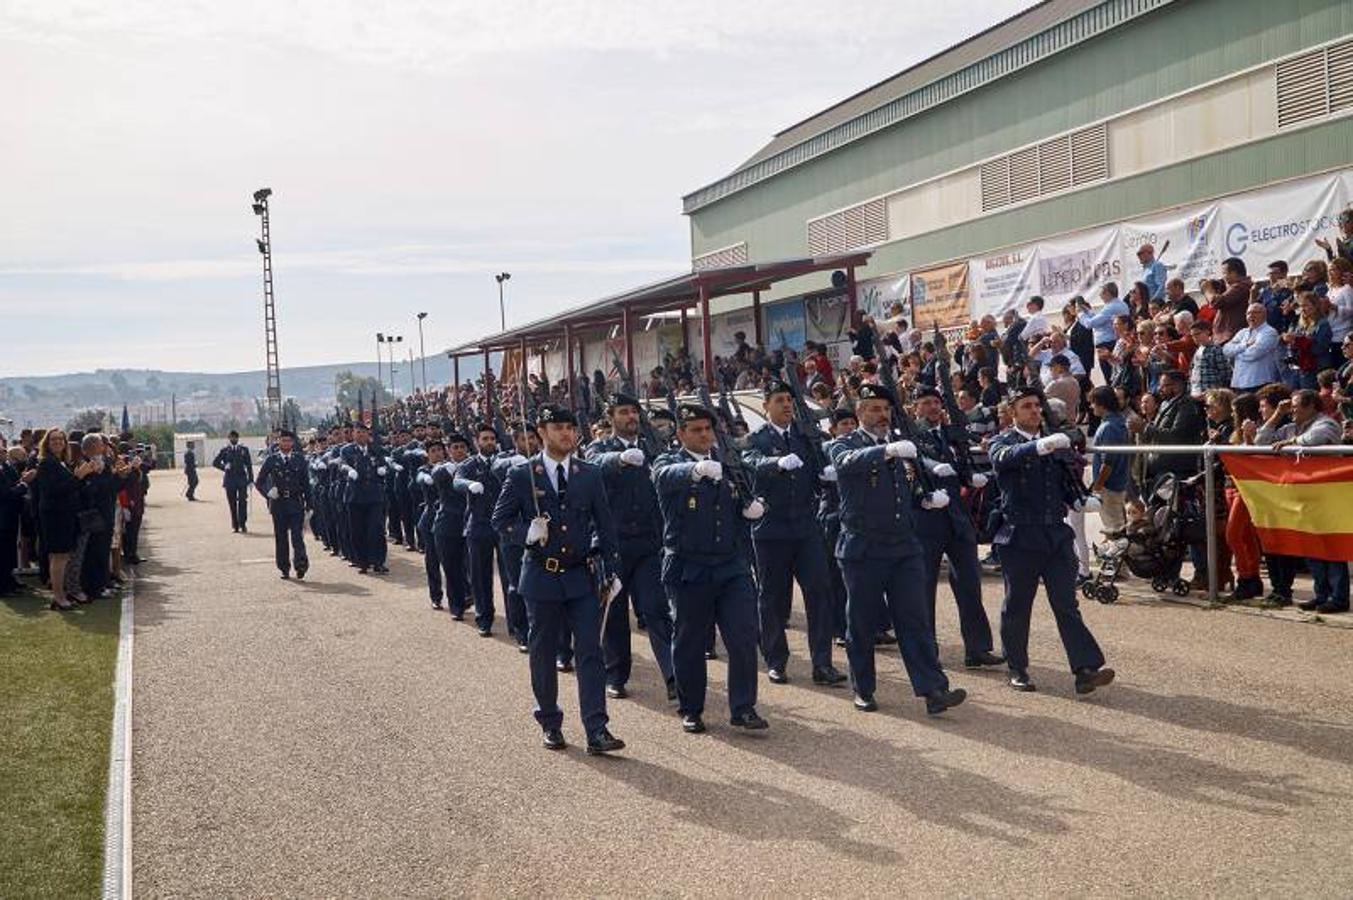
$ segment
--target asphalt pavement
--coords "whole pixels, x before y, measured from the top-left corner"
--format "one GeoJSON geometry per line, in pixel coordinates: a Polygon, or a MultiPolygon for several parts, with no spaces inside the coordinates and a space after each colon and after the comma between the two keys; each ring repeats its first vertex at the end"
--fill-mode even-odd
{"type": "MultiPolygon", "coordinates": [[[[312,568],[305,582],[281,581],[274,566],[271,522],[255,493],[249,534],[232,535],[218,473],[206,469],[196,504],[183,500],[180,473],[155,472],[136,592],[133,760],[133,885],[137,896],[743,895],[1038,896],[1349,896],[1353,889],[1353,630],[1156,602],[1082,603],[1086,618],[1119,675],[1112,687],[1078,700],[1047,604],[1036,605],[1031,645],[1036,694],[1015,694],[997,673],[963,671],[954,604],[942,587],[937,632],[951,681],[970,692],[968,703],[934,720],[910,694],[895,648],[879,654],[879,713],[857,713],[846,690],[811,686],[797,601],[788,686],[761,683],[759,708],[772,727],[751,735],[727,726],[723,661],[712,663],[707,735],[686,735],[666,698],[646,640],[636,633],[632,698],[610,702],[611,727],[630,747],[614,759],[584,755],[573,676],[560,676],[568,752],[541,749],[524,657],[503,634],[501,605],[492,640],[429,606],[419,555],[391,546],[389,576],[361,576],[310,540],[312,568]]],[[[987,579],[984,600],[995,627],[1001,598],[999,579],[987,579]]]]}

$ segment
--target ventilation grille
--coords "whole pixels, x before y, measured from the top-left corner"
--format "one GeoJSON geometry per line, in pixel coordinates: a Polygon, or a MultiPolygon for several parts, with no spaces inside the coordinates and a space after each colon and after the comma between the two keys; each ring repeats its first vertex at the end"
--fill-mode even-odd
{"type": "Polygon", "coordinates": [[[692,259],[692,269],[697,272],[710,269],[721,268],[746,264],[748,260],[747,245],[743,242],[699,255],[692,259]]]}
{"type": "Polygon", "coordinates": [[[1072,134],[1059,137],[982,164],[980,171],[982,210],[988,211],[1108,178],[1109,174],[1107,126],[1102,124],[1072,134]]]}
{"type": "Polygon", "coordinates": [[[1333,114],[1353,107],[1353,41],[1347,41],[1281,62],[1275,66],[1278,116],[1278,127],[1283,128],[1333,114]]]}
{"type": "Polygon", "coordinates": [[[886,202],[882,197],[817,219],[810,220],[807,224],[807,243],[809,254],[815,256],[849,251],[886,242],[888,237],[886,202]]]}

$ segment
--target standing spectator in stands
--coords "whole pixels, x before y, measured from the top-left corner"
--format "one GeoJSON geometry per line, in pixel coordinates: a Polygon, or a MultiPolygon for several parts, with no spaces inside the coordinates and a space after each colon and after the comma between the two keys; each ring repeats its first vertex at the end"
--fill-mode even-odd
{"type": "Polygon", "coordinates": [[[1026,341],[1022,334],[1027,325],[1027,321],[1021,318],[1016,310],[1012,309],[1003,313],[1002,322],[1003,328],[997,344],[998,352],[1005,366],[1008,380],[1013,387],[1022,384],[1024,367],[1028,357],[1026,341]]]}
{"type": "Polygon", "coordinates": [[[1080,361],[1085,372],[1089,373],[1093,367],[1095,359],[1095,341],[1093,331],[1079,320],[1078,315],[1079,304],[1083,302],[1083,298],[1077,295],[1062,308],[1063,329],[1070,350],[1080,361]]]}
{"type": "Polygon", "coordinates": [[[1320,310],[1320,301],[1313,293],[1304,292],[1298,295],[1299,317],[1292,329],[1279,336],[1285,347],[1285,383],[1294,388],[1315,389],[1317,372],[1330,367],[1332,346],[1330,318],[1322,317],[1320,310]]]}
{"type": "Polygon", "coordinates": [[[0,448],[0,596],[6,596],[20,590],[20,584],[13,576],[13,572],[18,565],[18,546],[20,538],[20,519],[27,497],[28,486],[22,482],[21,469],[15,463],[22,465],[23,452],[21,447],[0,448]]]}
{"type": "Polygon", "coordinates": [[[1328,295],[1329,287],[1328,265],[1323,260],[1310,260],[1304,266],[1298,283],[1292,287],[1295,292],[1310,291],[1323,298],[1328,295]]]}
{"type": "Polygon", "coordinates": [[[1153,320],[1154,316],[1148,287],[1143,281],[1133,282],[1126,299],[1127,304],[1134,323],[1153,320]]]}
{"type": "MultiPolygon", "coordinates": [[[[1118,285],[1114,282],[1108,282],[1101,288],[1100,297],[1104,305],[1098,312],[1092,312],[1084,298],[1079,298],[1078,311],[1078,321],[1092,331],[1094,343],[1097,350],[1112,350],[1118,339],[1114,324],[1117,317],[1130,315],[1128,305],[1118,297],[1118,285]]],[[[1100,367],[1105,380],[1109,380],[1112,373],[1112,361],[1103,354],[1100,354],[1100,367]]]]}
{"type": "Polygon", "coordinates": [[[1232,367],[1222,348],[1213,341],[1211,325],[1205,321],[1195,321],[1190,328],[1190,335],[1196,347],[1189,370],[1190,394],[1197,399],[1201,398],[1209,391],[1215,388],[1226,388],[1230,386],[1232,378],[1232,367]]]}
{"type": "Polygon", "coordinates": [[[1329,304],[1329,322],[1334,343],[1337,347],[1349,333],[1353,332],[1353,261],[1339,255],[1328,266],[1329,290],[1327,296],[1329,304]]]}
{"type": "MultiPolygon", "coordinates": [[[[1100,515],[1102,532],[1106,540],[1114,540],[1120,537],[1126,525],[1125,502],[1129,479],[1130,456],[1097,452],[1093,455],[1091,492],[1101,499],[1100,515]]],[[[1089,400],[1092,413],[1100,423],[1094,434],[1094,447],[1104,447],[1128,445],[1132,442],[1117,394],[1107,386],[1098,386],[1091,391],[1089,400]]]]}
{"type": "Polygon", "coordinates": [[[821,343],[814,343],[808,360],[812,362],[818,375],[829,385],[835,385],[835,372],[830,359],[826,351],[826,346],[821,343]]]}
{"type": "Polygon", "coordinates": [[[1164,265],[1156,258],[1154,246],[1150,243],[1145,243],[1138,250],[1136,255],[1142,267],[1139,284],[1145,285],[1148,299],[1158,299],[1164,296],[1166,281],[1166,270],[1164,265]]]}
{"type": "Polygon", "coordinates": [[[1338,220],[1339,233],[1336,237],[1336,244],[1332,247],[1327,239],[1318,236],[1314,242],[1324,250],[1329,261],[1340,258],[1353,262],[1353,208],[1348,208],[1339,213],[1338,220]]]}
{"type": "MultiPolygon", "coordinates": [[[[1187,378],[1180,372],[1172,369],[1161,376],[1159,388],[1159,406],[1152,420],[1140,428],[1140,443],[1150,445],[1202,445],[1206,429],[1206,420],[1201,406],[1189,395],[1187,378]]],[[[1199,462],[1196,457],[1180,454],[1151,454],[1147,460],[1147,475],[1149,480],[1165,472],[1171,472],[1183,476],[1195,474],[1199,471],[1199,462]]]]}
{"type": "Polygon", "coordinates": [[[1280,332],[1286,330],[1287,321],[1286,304],[1292,297],[1292,291],[1288,282],[1288,263],[1284,260],[1276,260],[1268,264],[1268,283],[1261,285],[1257,283],[1251,289],[1251,302],[1259,302],[1265,307],[1269,324],[1280,332]]]}
{"type": "Polygon", "coordinates": [[[876,341],[878,332],[873,317],[868,315],[863,315],[858,326],[848,331],[848,335],[852,341],[852,354],[866,361],[874,358],[876,354],[876,341]]]}
{"type": "Polygon", "coordinates": [[[1044,313],[1045,301],[1042,296],[1034,295],[1025,303],[1026,317],[1021,339],[1027,343],[1042,338],[1052,329],[1044,313]]]}
{"type": "MultiPolygon", "coordinates": [[[[1281,380],[1280,358],[1281,346],[1278,333],[1266,322],[1267,314],[1262,304],[1253,303],[1246,310],[1247,327],[1242,328],[1224,345],[1223,350],[1233,367],[1231,386],[1237,392],[1255,391],[1264,386],[1281,380]]],[[[1214,334],[1220,340],[1219,329],[1214,329],[1214,334]]]]}
{"type": "Polygon", "coordinates": [[[1045,381],[1045,393],[1047,397],[1061,399],[1067,411],[1068,420],[1074,422],[1081,403],[1081,386],[1071,372],[1071,361],[1066,353],[1058,353],[1050,358],[1045,368],[1050,377],[1045,381]]]}
{"type": "MultiPolygon", "coordinates": [[[[1233,480],[1228,475],[1225,485],[1228,513],[1225,530],[1225,540],[1233,555],[1236,582],[1232,599],[1239,601],[1255,599],[1263,595],[1263,584],[1260,576],[1261,546],[1248,509],[1233,480]]],[[[1239,445],[1253,444],[1260,421],[1260,406],[1258,398],[1253,393],[1234,396],[1232,403],[1233,419],[1231,443],[1239,445]]]]}
{"type": "Polygon", "coordinates": [[[1182,279],[1173,278],[1166,282],[1165,300],[1167,309],[1174,314],[1186,311],[1196,318],[1199,312],[1199,307],[1196,301],[1186,291],[1186,286],[1182,279]]]}
{"type": "Polygon", "coordinates": [[[1222,263],[1225,288],[1221,294],[1213,296],[1210,302],[1217,313],[1213,323],[1214,333],[1217,340],[1224,342],[1228,341],[1245,326],[1246,312],[1252,286],[1252,281],[1247,274],[1245,262],[1237,257],[1229,257],[1222,263]]]}
{"type": "Polygon", "coordinates": [[[84,460],[72,470],[68,462],[72,455],[70,445],[64,432],[56,428],[47,430],[39,446],[37,468],[33,474],[32,484],[39,497],[38,518],[42,543],[49,557],[50,584],[53,594],[52,609],[69,611],[75,608],[74,598],[66,594],[66,569],[79,537],[80,490],[83,479],[93,472],[94,464],[84,460]]]}

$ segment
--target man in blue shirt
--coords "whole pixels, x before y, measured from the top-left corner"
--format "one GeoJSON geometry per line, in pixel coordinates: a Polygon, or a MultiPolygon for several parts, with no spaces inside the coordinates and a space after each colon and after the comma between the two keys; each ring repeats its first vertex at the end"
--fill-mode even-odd
{"type": "MultiPolygon", "coordinates": [[[[1131,315],[1127,303],[1119,298],[1118,285],[1114,282],[1107,282],[1102,288],[1100,294],[1103,305],[1099,311],[1092,313],[1088,302],[1081,298],[1079,304],[1078,321],[1092,331],[1095,347],[1112,349],[1118,339],[1114,329],[1115,317],[1131,315]]],[[[1099,365],[1106,382],[1110,381],[1112,372],[1112,363],[1102,358],[1099,365]]]]}
{"type": "MultiPolygon", "coordinates": [[[[1113,540],[1121,535],[1126,525],[1125,514],[1125,496],[1129,481],[1130,456],[1096,452],[1093,456],[1091,493],[1100,498],[1102,506],[1100,512],[1102,532],[1107,540],[1113,540]]],[[[1131,444],[1128,430],[1116,392],[1109,386],[1099,386],[1090,391],[1089,402],[1094,416],[1101,421],[1092,439],[1096,448],[1131,444]]]]}
{"type": "Polygon", "coordinates": [[[1246,310],[1247,327],[1240,329],[1223,347],[1224,354],[1232,363],[1233,368],[1231,384],[1232,389],[1239,392],[1253,392],[1267,384],[1281,380],[1280,356],[1282,351],[1278,333],[1266,321],[1266,311],[1263,305],[1257,302],[1249,305],[1246,310]]]}
{"type": "Polygon", "coordinates": [[[1139,280],[1148,287],[1148,299],[1152,300],[1162,298],[1167,280],[1166,268],[1155,256],[1154,245],[1145,242],[1137,251],[1137,256],[1143,268],[1139,280]]]}
{"type": "Polygon", "coordinates": [[[1288,314],[1283,305],[1294,296],[1287,282],[1289,269],[1286,260],[1276,260],[1268,264],[1268,283],[1260,290],[1256,284],[1255,299],[1265,307],[1267,323],[1280,333],[1286,331],[1290,323],[1288,314]]]}

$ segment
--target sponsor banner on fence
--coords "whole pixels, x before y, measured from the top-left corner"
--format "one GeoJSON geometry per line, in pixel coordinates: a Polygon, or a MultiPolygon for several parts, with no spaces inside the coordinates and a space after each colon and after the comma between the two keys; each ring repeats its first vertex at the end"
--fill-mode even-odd
{"type": "Polygon", "coordinates": [[[755,341],[755,332],[753,310],[748,307],[719,314],[711,317],[711,349],[715,356],[727,357],[733,354],[737,345],[734,335],[741,331],[750,343],[755,341]]]}
{"type": "Polygon", "coordinates": [[[1114,226],[1069,235],[1052,241],[1040,242],[1038,249],[1038,287],[1036,292],[1046,299],[1049,308],[1056,309],[1072,296],[1081,295],[1093,304],[1098,304],[1098,289],[1107,281],[1123,281],[1122,263],[1118,255],[1118,227],[1114,226]]]}
{"type": "Polygon", "coordinates": [[[805,301],[806,339],[821,343],[830,343],[845,340],[851,326],[849,312],[849,297],[844,293],[834,295],[810,298],[805,301]]]}
{"type": "Polygon", "coordinates": [[[783,342],[796,351],[803,348],[806,337],[806,325],[803,299],[794,298],[789,300],[775,303],[763,307],[765,344],[769,348],[779,348],[783,342]]]}
{"type": "Polygon", "coordinates": [[[1131,281],[1140,280],[1142,266],[1136,256],[1138,248],[1147,243],[1154,245],[1157,259],[1166,266],[1168,277],[1182,279],[1188,291],[1195,291],[1199,279],[1219,277],[1221,261],[1224,257],[1221,251],[1218,203],[1204,206],[1185,208],[1165,215],[1125,222],[1119,228],[1120,260],[1123,277],[1120,294],[1127,294],[1131,281]]]}
{"type": "Polygon", "coordinates": [[[908,309],[910,292],[910,279],[908,275],[894,275],[860,282],[857,286],[857,307],[862,314],[871,316],[879,320],[889,317],[891,306],[899,302],[904,310],[908,309]]]}
{"type": "Polygon", "coordinates": [[[971,317],[967,261],[950,265],[911,273],[911,294],[914,325],[929,330],[936,323],[942,328],[966,323],[971,317]]]}
{"type": "Polygon", "coordinates": [[[972,259],[967,263],[973,300],[972,305],[974,317],[990,314],[998,317],[1009,309],[1022,310],[1029,297],[1036,294],[1038,245],[1027,245],[972,259]]]}
{"type": "Polygon", "coordinates": [[[1223,258],[1237,256],[1244,260],[1251,274],[1262,274],[1269,262],[1285,259],[1295,272],[1305,261],[1315,258],[1324,259],[1323,251],[1312,242],[1319,235],[1331,240],[1337,227],[1337,213],[1348,205],[1347,183],[1342,173],[1300,180],[1245,193],[1220,201],[1220,236],[1223,258]]]}

